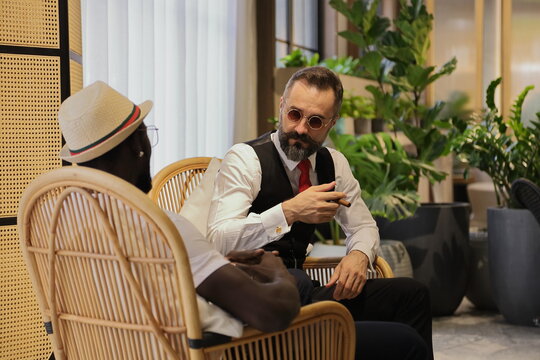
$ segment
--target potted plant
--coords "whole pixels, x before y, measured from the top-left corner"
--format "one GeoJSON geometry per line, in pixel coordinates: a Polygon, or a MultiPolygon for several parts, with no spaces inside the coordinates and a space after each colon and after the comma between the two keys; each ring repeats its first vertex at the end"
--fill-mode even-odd
{"type": "Polygon", "coordinates": [[[501,82],[500,78],[493,81],[488,88],[486,98],[487,109],[470,120],[469,127],[463,137],[463,141],[457,149],[460,159],[471,167],[475,167],[485,172],[492,178],[499,207],[488,209],[488,250],[489,274],[495,302],[505,318],[511,323],[533,326],[533,318],[540,316],[540,283],[537,278],[540,273],[540,226],[529,210],[515,208],[517,204],[511,196],[511,183],[517,179],[525,178],[540,185],[540,113],[537,113],[538,121],[531,121],[529,127],[524,124],[521,116],[523,103],[528,93],[533,87],[529,86],[524,89],[514,102],[508,119],[504,119],[495,105],[494,96],[496,88],[501,82]]]}
{"type": "MultiPolygon", "coordinates": [[[[359,47],[361,56],[357,67],[352,74],[372,81],[366,88],[374,104],[376,118],[383,119],[391,131],[403,134],[413,146],[413,150],[407,153],[407,164],[424,164],[410,167],[407,182],[403,182],[404,189],[417,189],[421,177],[427,178],[432,184],[443,180],[447,174],[434,169],[433,162],[451,152],[455,142],[459,141],[467,125],[461,113],[449,114],[449,105],[439,101],[433,105],[425,103],[425,92],[427,87],[441,77],[453,73],[457,63],[455,57],[439,68],[427,64],[427,53],[430,46],[429,35],[432,29],[433,16],[427,12],[422,0],[400,0],[400,10],[393,22],[377,15],[378,1],[353,1],[350,7],[344,0],[331,0],[330,4],[347,18],[352,25],[352,30],[344,31],[339,34],[359,47]]],[[[410,255],[416,279],[427,285],[431,293],[434,315],[452,314],[465,294],[468,278],[469,256],[468,238],[469,224],[469,204],[422,204],[411,217],[397,221],[378,221],[381,237],[403,241],[410,255]]]]}

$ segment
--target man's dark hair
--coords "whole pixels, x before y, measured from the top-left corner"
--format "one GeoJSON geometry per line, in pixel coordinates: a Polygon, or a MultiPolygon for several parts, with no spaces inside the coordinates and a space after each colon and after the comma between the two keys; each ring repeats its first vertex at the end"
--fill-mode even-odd
{"type": "Polygon", "coordinates": [[[287,83],[284,92],[284,98],[286,98],[294,83],[298,81],[304,81],[309,85],[321,90],[333,89],[335,97],[335,101],[334,105],[335,115],[339,113],[341,107],[343,96],[343,86],[338,76],[332,71],[324,67],[318,66],[313,67],[308,67],[300,70],[293,74],[287,83]]]}
{"type": "Polygon", "coordinates": [[[136,130],[131,134],[124,140],[116,146],[110,150],[103,154],[93,159],[89,160],[85,162],[81,162],[77,165],[81,166],[90,167],[95,169],[99,169],[110,172],[110,168],[114,167],[121,157],[122,148],[128,145],[133,147],[134,140],[137,130],[136,130]]]}

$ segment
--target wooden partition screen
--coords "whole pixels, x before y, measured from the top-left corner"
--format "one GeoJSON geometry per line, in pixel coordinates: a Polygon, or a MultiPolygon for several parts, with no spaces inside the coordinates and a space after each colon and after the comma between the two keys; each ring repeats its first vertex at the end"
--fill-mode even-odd
{"type": "Polygon", "coordinates": [[[58,155],[62,140],[56,117],[60,103],[72,93],[82,88],[82,63],[81,12],[79,0],[0,0],[0,212],[0,359],[48,359],[51,353],[51,345],[44,328],[33,289],[20,251],[16,220],[20,196],[27,185],[39,174],[62,165],[58,155]]]}

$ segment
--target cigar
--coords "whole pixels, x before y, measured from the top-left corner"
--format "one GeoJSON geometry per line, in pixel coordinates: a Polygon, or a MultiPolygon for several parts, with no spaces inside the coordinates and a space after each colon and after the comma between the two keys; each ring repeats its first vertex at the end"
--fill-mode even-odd
{"type": "Polygon", "coordinates": [[[341,205],[346,207],[350,207],[351,205],[351,203],[343,199],[340,199],[335,202],[341,205]]]}

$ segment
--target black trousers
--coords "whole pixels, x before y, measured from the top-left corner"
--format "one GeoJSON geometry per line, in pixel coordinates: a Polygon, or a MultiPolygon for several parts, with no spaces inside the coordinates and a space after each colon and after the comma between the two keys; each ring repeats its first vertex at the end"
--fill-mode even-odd
{"type": "MultiPolygon", "coordinates": [[[[363,359],[380,359],[379,354],[394,350],[400,353],[394,357],[390,354],[386,355],[385,359],[404,359],[404,352],[409,345],[411,354],[419,356],[410,359],[433,359],[432,340],[432,325],[431,308],[428,290],[426,286],[410,278],[392,278],[390,279],[378,279],[368,280],[359,296],[353,299],[338,301],[348,308],[357,324],[357,349],[364,346],[364,350],[360,350],[363,359]],[[419,336],[413,336],[407,329],[413,328],[419,336]],[[423,356],[421,348],[427,348],[427,357],[423,356]],[[364,331],[360,331],[358,326],[364,327],[364,331]]],[[[332,295],[334,289],[319,286],[309,278],[305,272],[297,269],[288,269],[295,278],[303,305],[322,300],[334,300],[332,295]]]]}
{"type": "Polygon", "coordinates": [[[433,354],[425,342],[413,328],[405,324],[393,322],[355,321],[356,333],[356,337],[355,360],[429,360],[433,358],[433,354]]]}

